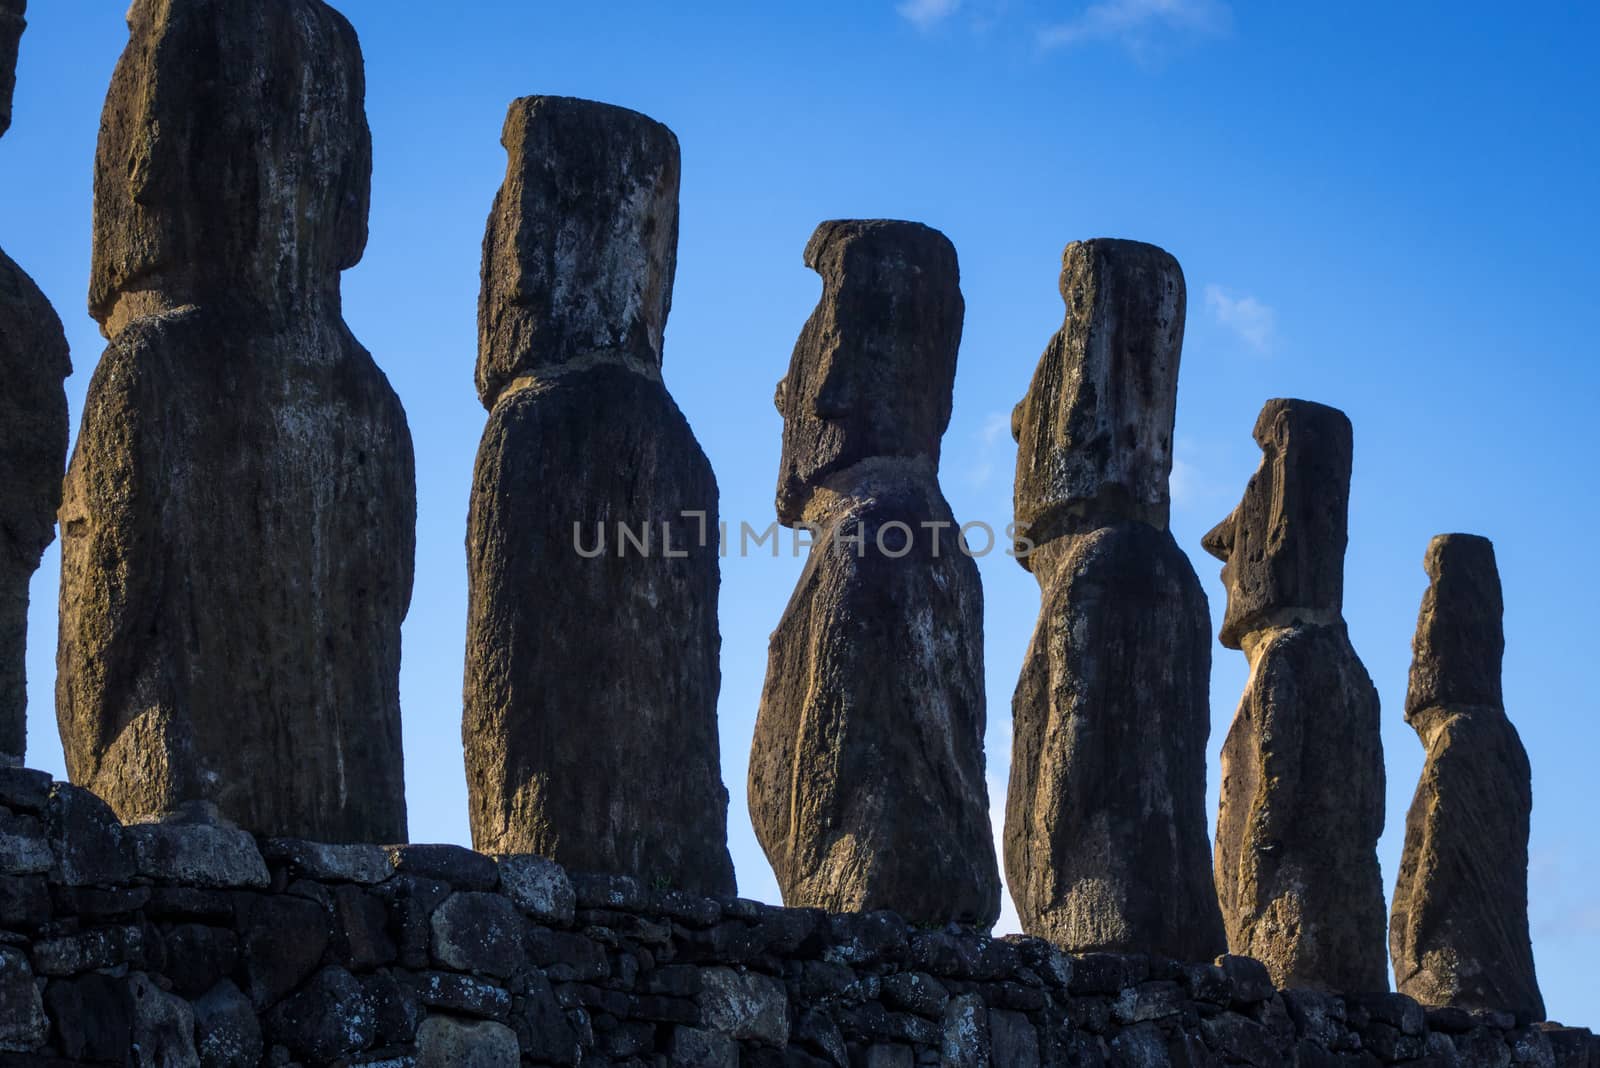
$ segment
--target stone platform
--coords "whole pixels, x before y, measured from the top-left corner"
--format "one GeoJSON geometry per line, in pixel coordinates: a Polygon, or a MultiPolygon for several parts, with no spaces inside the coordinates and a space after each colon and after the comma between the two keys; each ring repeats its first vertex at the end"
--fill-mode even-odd
{"type": "Polygon", "coordinates": [[[27,769],[0,769],[0,1052],[0,1066],[97,1065],[665,1066],[831,1068],[1256,1065],[1600,1068],[1600,1042],[1587,1031],[1496,1015],[1425,1009],[1403,996],[1274,991],[1261,964],[1238,956],[1200,964],[1107,955],[1067,956],[1039,939],[913,927],[891,913],[841,915],[696,896],[619,877],[573,875],[541,857],[488,857],[453,845],[346,846],[268,839],[205,823],[122,826],[95,795],[27,769]]]}

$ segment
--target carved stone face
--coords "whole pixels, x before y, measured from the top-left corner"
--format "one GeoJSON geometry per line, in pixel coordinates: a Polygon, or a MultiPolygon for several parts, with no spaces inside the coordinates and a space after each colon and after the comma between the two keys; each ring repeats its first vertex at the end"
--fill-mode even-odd
{"type": "Polygon", "coordinates": [[[1263,407],[1252,434],[1264,454],[1258,470],[1251,476],[1240,505],[1202,539],[1205,550],[1225,563],[1221,575],[1229,599],[1219,640],[1226,646],[1239,649],[1244,636],[1288,613],[1301,613],[1306,621],[1335,622],[1342,611],[1343,564],[1347,540],[1347,518],[1353,442],[1349,419],[1339,410],[1304,400],[1272,399],[1263,407]]]}
{"type": "Polygon", "coordinates": [[[823,277],[824,293],[797,340],[787,375],[776,385],[775,404],[785,423],[777,497],[780,522],[798,522],[815,489],[830,475],[872,457],[924,457],[937,466],[942,435],[948,423],[964,311],[955,249],[941,233],[919,224],[884,220],[849,220],[822,223],[806,246],[805,263],[823,277]]]}
{"type": "Polygon", "coordinates": [[[1016,522],[1039,544],[1069,530],[1075,522],[1136,519],[1164,529],[1168,521],[1173,428],[1186,308],[1185,282],[1177,260],[1156,246],[1129,241],[1100,239],[1069,244],[1064,251],[1059,286],[1066,308],[1066,319],[1041,358],[1025,398],[1012,413],[1012,432],[1019,445],[1014,496],[1016,522]]]}
{"type": "Polygon", "coordinates": [[[666,126],[628,109],[580,99],[536,95],[512,102],[501,139],[508,155],[507,173],[490,216],[485,241],[479,315],[480,341],[478,388],[486,407],[515,376],[599,354],[626,357],[646,367],[659,368],[676,267],[680,154],[677,139],[666,126]]]}
{"type": "Polygon", "coordinates": [[[24,14],[27,0],[0,0],[0,136],[7,131],[11,123],[13,96],[20,38],[25,28],[24,14]]]}
{"type": "Polygon", "coordinates": [[[1503,708],[1501,673],[1504,649],[1502,590],[1492,543],[1485,537],[1459,533],[1438,535],[1431,540],[1423,564],[1431,583],[1423,596],[1414,642],[1406,704],[1408,722],[1429,709],[1450,707],[1503,708]]]}
{"type": "Polygon", "coordinates": [[[364,111],[364,71],[357,36],[347,21],[320,0],[229,0],[225,3],[135,0],[128,13],[131,42],[117,65],[106,100],[96,165],[91,312],[105,325],[124,293],[158,292],[168,304],[244,298],[268,307],[294,307],[299,297],[336,292],[339,272],[359,262],[366,242],[372,146],[364,111]]]}

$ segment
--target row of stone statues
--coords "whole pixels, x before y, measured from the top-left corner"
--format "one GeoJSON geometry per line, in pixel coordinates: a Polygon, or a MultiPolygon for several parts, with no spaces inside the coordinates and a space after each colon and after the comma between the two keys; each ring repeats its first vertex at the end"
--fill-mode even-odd
{"type": "MultiPolygon", "coordinates": [[[[69,772],[129,819],[225,819],[266,835],[395,842],[406,837],[398,689],[400,628],[411,595],[416,503],[412,448],[399,398],[340,317],[339,279],[364,247],[371,163],[360,49],[351,26],[321,0],[136,0],[104,112],[96,170],[91,310],[106,337],[63,490],[67,353],[59,322],[25,274],[0,257],[1,467],[0,750],[22,759],[25,592],[58,512],[63,537],[57,711],[69,772]]],[[[1205,820],[1210,646],[1208,601],[1167,520],[1186,288],[1177,261],[1152,245],[1099,239],[1067,246],[1059,285],[1067,309],[1015,414],[1017,558],[1041,583],[1041,611],[1016,692],[1003,861],[1024,928],[1071,950],[1141,951],[1202,960],[1229,949],[1261,958],[1281,985],[1386,989],[1384,900],[1375,846],[1385,818],[1378,699],[1340,617],[1353,434],[1342,412],[1300,400],[1269,400],[1254,429],[1264,457],[1238,508],[1205,538],[1229,593],[1221,640],[1250,658],[1250,681],[1226,743],[1214,862],[1205,820]]],[[[679,146],[669,129],[634,112],[578,100],[536,96],[513,102],[502,137],[510,160],[484,238],[477,387],[489,415],[475,467],[467,541],[470,588],[463,727],[474,845],[716,894],[734,893],[718,747],[717,487],[710,465],[660,378],[678,235],[679,146]],[[650,526],[679,551],[579,554],[571,531],[624,519],[650,526]]],[[[921,923],[993,924],[1001,901],[985,786],[982,586],[937,480],[964,314],[955,249],[939,232],[908,221],[835,221],[820,225],[804,252],[824,287],[775,395],[784,424],[777,516],[819,536],[772,641],[749,767],[750,815],[789,904],[844,910],[892,908],[921,923]]],[[[1428,748],[1389,929],[1400,988],[1429,1002],[1542,1014],[1526,928],[1529,766],[1500,700],[1500,589],[1489,542],[1455,534],[1433,542],[1406,713],[1428,748]]],[[[23,2],[0,0],[0,89],[9,90],[23,2]]]]}

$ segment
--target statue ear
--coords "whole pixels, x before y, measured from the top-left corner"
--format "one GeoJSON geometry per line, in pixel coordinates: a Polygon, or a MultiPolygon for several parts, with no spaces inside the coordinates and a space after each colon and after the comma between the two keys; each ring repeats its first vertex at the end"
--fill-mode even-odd
{"type": "Polygon", "coordinates": [[[1281,410],[1275,414],[1268,438],[1279,453],[1286,451],[1289,443],[1290,433],[1290,422],[1287,411],[1281,410]]]}
{"type": "Polygon", "coordinates": [[[1024,415],[1024,409],[1027,402],[1026,398],[1015,405],[1011,414],[1010,425],[1011,435],[1014,441],[1020,444],[1020,437],[1024,415]]]}

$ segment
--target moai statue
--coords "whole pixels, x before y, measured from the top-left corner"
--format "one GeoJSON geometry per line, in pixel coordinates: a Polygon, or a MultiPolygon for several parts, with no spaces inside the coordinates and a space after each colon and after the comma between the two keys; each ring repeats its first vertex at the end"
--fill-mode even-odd
{"type": "Polygon", "coordinates": [[[1099,239],[1067,245],[1059,282],[1067,316],[1039,362],[1026,397],[1013,413],[1013,433],[1019,444],[1015,490],[1019,562],[1037,577],[1042,595],[1041,611],[1013,699],[1013,752],[1004,837],[1007,880],[1025,930],[1069,950],[1154,953],[1185,960],[1208,960],[1224,951],[1225,939],[1213,885],[1205,813],[1210,641],[1207,600],[1198,579],[1167,527],[1174,419],[1186,306],[1185,283],[1178,262],[1158,247],[1129,241],[1099,239]]]}
{"type": "Polygon", "coordinates": [[[1385,907],[1376,844],[1384,825],[1385,783],[1377,692],[1350,642],[1341,612],[1353,441],[1350,422],[1341,411],[1308,401],[1276,399],[1266,402],[1253,431],[1264,456],[1235,511],[1204,537],[1204,548],[1225,563],[1221,575],[1229,597],[1220,636],[1223,645],[1244,651],[1251,665],[1249,682],[1222,750],[1222,784],[1215,857],[1216,881],[1231,951],[1262,960],[1278,986],[1360,992],[1389,989],[1384,947],[1385,907]]]}
{"type": "Polygon", "coordinates": [[[583,100],[535,95],[512,102],[502,135],[509,166],[489,217],[483,259],[476,386],[489,416],[476,461],[467,540],[470,591],[463,733],[474,845],[487,853],[542,853],[578,870],[621,873],[698,892],[732,896],[736,885],[726,841],[726,800],[719,762],[718,490],[710,464],[662,381],[663,334],[671,302],[678,234],[679,146],[670,129],[633,111],[583,100]]]}
{"type": "MultiPolygon", "coordinates": [[[[60,320],[32,279],[0,249],[0,766],[20,764],[25,754],[27,704],[25,662],[30,581],[54,535],[68,441],[68,409],[62,382],[71,371],[68,347],[60,320]]],[[[0,0],[0,136],[9,128],[18,42],[24,28],[25,0],[0,0]]]]}
{"type": "Polygon", "coordinates": [[[777,875],[786,905],[842,911],[895,910],[916,923],[992,926],[999,913],[1000,893],[985,782],[981,583],[937,479],[941,438],[948,424],[964,311],[956,252],[942,233],[912,222],[845,219],[821,224],[806,245],[803,262],[822,276],[824,293],[801,333],[774,399],[785,425],[776,505],[780,524],[808,532],[814,546],[773,636],[749,766],[749,807],[756,833],[777,875]]]}
{"type": "Polygon", "coordinates": [[[341,320],[340,271],[359,262],[366,240],[371,159],[360,48],[352,26],[320,0],[136,0],[128,12],[131,40],[117,65],[104,109],[97,155],[90,310],[110,343],[93,377],[65,489],[57,711],[70,777],[104,797],[126,821],[205,812],[259,833],[339,841],[403,841],[406,834],[398,683],[402,623],[411,597],[416,504],[412,446],[402,406],[384,375],[341,320]]]}
{"type": "Polygon", "coordinates": [[[1491,541],[1462,533],[1434,537],[1423,562],[1431,584],[1423,597],[1414,644],[1405,715],[1426,749],[1426,763],[1407,818],[1404,850],[1390,921],[1390,948],[1399,990],[1426,1005],[1513,1012],[1528,1022],[1545,1018],[1529,939],[1527,883],[1529,825],[1532,804],[1530,764],[1518,735],[1505,713],[1501,687],[1503,645],[1501,588],[1491,541]]]}

